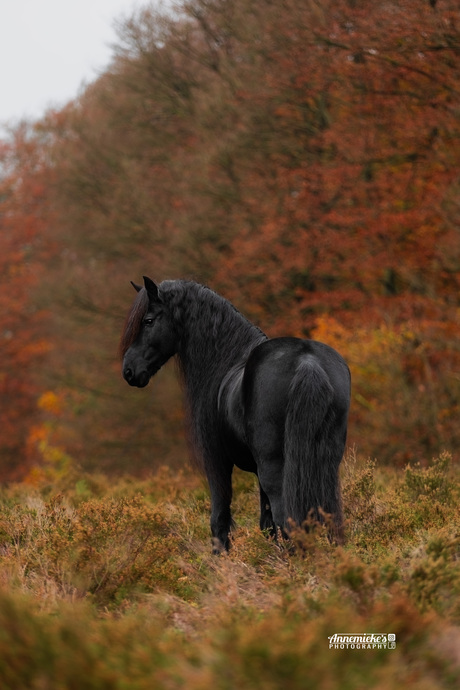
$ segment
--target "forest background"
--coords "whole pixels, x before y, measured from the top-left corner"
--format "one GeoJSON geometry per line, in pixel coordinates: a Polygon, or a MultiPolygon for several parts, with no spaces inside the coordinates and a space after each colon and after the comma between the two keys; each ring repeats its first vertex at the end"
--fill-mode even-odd
{"type": "Polygon", "coordinates": [[[173,366],[167,365],[145,391],[132,390],[121,380],[117,343],[133,293],[129,283],[146,274],[157,280],[184,276],[205,283],[228,298],[271,337],[286,334],[319,339],[337,348],[349,362],[354,380],[349,441],[362,455],[402,469],[409,461],[425,463],[443,450],[455,452],[459,446],[460,356],[460,11],[455,0],[389,2],[258,0],[190,0],[166,13],[147,5],[121,24],[111,67],[62,110],[48,112],[41,121],[18,125],[0,145],[0,343],[0,479],[38,482],[77,466],[82,470],[145,475],[161,466],[182,467],[187,455],[180,390],[173,366]]]}

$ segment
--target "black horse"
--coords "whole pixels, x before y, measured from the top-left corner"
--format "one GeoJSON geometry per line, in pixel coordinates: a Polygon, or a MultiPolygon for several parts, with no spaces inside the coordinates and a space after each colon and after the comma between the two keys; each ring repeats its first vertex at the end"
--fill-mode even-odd
{"type": "Polygon", "coordinates": [[[159,286],[144,276],[144,288],[133,284],[138,293],[127,318],[120,343],[124,378],[132,386],[145,387],[150,379],[173,355],[177,355],[184,381],[194,447],[209,483],[211,495],[211,527],[215,554],[228,548],[231,524],[232,472],[234,466],[257,474],[260,487],[260,526],[275,535],[279,526],[285,535],[292,524],[301,525],[310,517],[321,521],[326,513],[333,516],[332,538],[341,542],[343,521],[339,477],[339,467],[345,447],[350,396],[350,373],[345,361],[333,348],[319,342],[289,337],[269,339],[262,331],[251,323],[229,302],[206,287],[193,282],[178,280],[162,282],[159,286]]]}

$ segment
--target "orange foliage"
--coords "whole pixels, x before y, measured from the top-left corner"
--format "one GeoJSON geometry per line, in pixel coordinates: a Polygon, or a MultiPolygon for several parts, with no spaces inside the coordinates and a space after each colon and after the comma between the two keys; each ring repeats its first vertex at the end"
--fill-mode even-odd
{"type": "Polygon", "coordinates": [[[5,353],[0,370],[0,418],[5,429],[2,473],[7,477],[31,464],[30,448],[46,463],[72,456],[87,468],[145,470],[162,463],[181,464],[184,454],[181,432],[181,398],[172,373],[162,372],[146,393],[128,391],[121,380],[115,350],[130,294],[128,281],[147,273],[156,278],[191,277],[221,292],[270,335],[313,336],[335,345],[349,359],[354,375],[354,400],[350,439],[368,454],[399,463],[459,446],[456,425],[460,383],[453,373],[459,366],[460,222],[460,125],[458,103],[460,88],[460,11],[457,0],[366,2],[327,0],[322,2],[189,0],[173,18],[145,8],[125,23],[111,68],[62,111],[50,114],[32,130],[19,128],[11,142],[3,145],[4,174],[0,192],[1,336],[5,353]],[[51,321],[42,308],[54,304],[51,321]],[[40,378],[30,375],[44,361],[40,378]]]}
{"type": "Polygon", "coordinates": [[[301,315],[299,329],[308,332],[319,312],[328,311],[348,322],[361,321],[364,309],[368,320],[413,318],[428,310],[439,318],[459,288],[459,246],[452,209],[452,197],[459,188],[460,130],[455,102],[459,95],[460,71],[454,57],[458,48],[458,15],[452,3],[440,3],[436,13],[427,4],[414,1],[406,3],[372,3],[364,11],[347,3],[325,2],[315,9],[320,19],[309,16],[313,8],[291,8],[296,20],[287,25],[283,43],[273,40],[270,68],[259,90],[259,107],[273,113],[271,149],[267,151],[269,174],[254,165],[250,184],[251,204],[258,207],[258,222],[237,232],[214,277],[236,301],[259,305],[263,314],[272,303],[272,329],[277,333],[293,327],[301,315]]]}
{"type": "Polygon", "coordinates": [[[37,365],[51,349],[46,333],[47,315],[31,299],[43,273],[41,262],[43,258],[46,197],[46,181],[40,146],[26,127],[19,127],[11,141],[1,143],[0,155],[3,172],[0,182],[0,337],[2,341],[2,357],[0,365],[0,424],[2,431],[0,441],[0,480],[23,477],[29,461],[26,457],[28,429],[35,415],[35,400],[37,393],[37,384],[34,375],[37,365]]]}

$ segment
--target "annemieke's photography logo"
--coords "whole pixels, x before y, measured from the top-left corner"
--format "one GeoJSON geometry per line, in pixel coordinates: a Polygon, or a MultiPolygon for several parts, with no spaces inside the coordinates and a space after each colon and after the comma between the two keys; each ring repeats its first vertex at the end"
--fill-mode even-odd
{"type": "Polygon", "coordinates": [[[329,643],[329,649],[396,649],[396,635],[393,633],[336,633],[328,637],[329,643]]]}

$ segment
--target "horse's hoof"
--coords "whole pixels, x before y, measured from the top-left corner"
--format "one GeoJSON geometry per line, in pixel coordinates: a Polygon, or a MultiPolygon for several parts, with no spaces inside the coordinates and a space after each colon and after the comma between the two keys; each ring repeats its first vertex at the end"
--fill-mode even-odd
{"type": "Polygon", "coordinates": [[[225,545],[221,540],[216,537],[212,537],[212,555],[219,555],[227,551],[228,551],[228,546],[225,545]]]}

